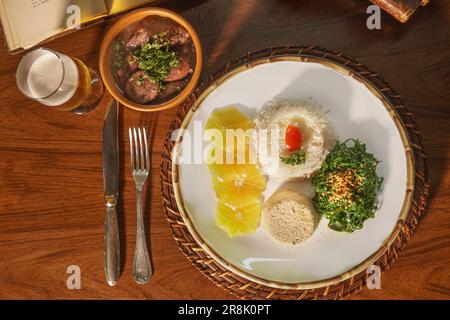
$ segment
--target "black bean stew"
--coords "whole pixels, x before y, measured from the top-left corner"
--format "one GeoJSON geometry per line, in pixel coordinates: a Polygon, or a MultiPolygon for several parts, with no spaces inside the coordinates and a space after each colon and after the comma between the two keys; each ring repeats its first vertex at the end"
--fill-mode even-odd
{"type": "Polygon", "coordinates": [[[128,27],[120,33],[113,43],[110,56],[111,66],[117,86],[129,99],[136,103],[149,105],[163,103],[173,98],[184,89],[192,76],[195,66],[196,56],[195,47],[190,35],[186,29],[177,23],[170,19],[157,16],[150,16],[128,27]]]}

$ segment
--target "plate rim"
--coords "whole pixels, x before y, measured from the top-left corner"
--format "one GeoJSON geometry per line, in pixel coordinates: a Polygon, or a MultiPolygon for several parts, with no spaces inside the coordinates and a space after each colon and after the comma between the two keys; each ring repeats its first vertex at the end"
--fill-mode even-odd
{"type": "MultiPolygon", "coordinates": [[[[388,252],[395,241],[404,230],[405,222],[411,210],[415,188],[416,165],[415,156],[407,129],[400,116],[395,105],[386,96],[386,90],[381,89],[365,77],[368,74],[378,78],[378,74],[372,73],[355,72],[350,66],[353,62],[358,66],[362,66],[347,57],[314,46],[302,47],[289,46],[287,47],[278,47],[261,50],[270,51],[269,55],[256,58],[250,61],[251,53],[237,61],[236,65],[231,68],[229,63],[225,71],[215,76],[211,76],[207,84],[199,87],[193,98],[186,102],[184,106],[189,105],[188,109],[184,110],[183,120],[178,122],[180,129],[185,128],[206,97],[214,91],[221,84],[235,75],[261,64],[283,61],[297,61],[318,63],[353,78],[366,87],[374,96],[380,100],[389,113],[396,126],[402,140],[407,164],[407,181],[405,197],[395,225],[393,229],[378,250],[365,260],[347,271],[337,276],[322,280],[298,283],[289,283],[281,281],[274,281],[261,278],[248,273],[228,262],[212,249],[196,230],[184,207],[179,185],[178,166],[174,160],[178,155],[183,133],[179,133],[172,147],[170,160],[172,165],[172,184],[177,206],[181,217],[186,227],[196,243],[213,259],[228,271],[232,272],[249,281],[276,289],[293,290],[310,290],[329,287],[351,279],[365,271],[367,267],[374,264],[388,252]],[[341,63],[327,58],[334,55],[347,59],[345,63],[341,63]],[[293,48],[298,52],[277,54],[277,51],[289,50],[293,48]],[[308,54],[312,50],[318,51],[320,55],[308,54]]],[[[427,172],[425,181],[429,181],[427,172]]],[[[381,80],[389,90],[391,89],[381,80]]]]}

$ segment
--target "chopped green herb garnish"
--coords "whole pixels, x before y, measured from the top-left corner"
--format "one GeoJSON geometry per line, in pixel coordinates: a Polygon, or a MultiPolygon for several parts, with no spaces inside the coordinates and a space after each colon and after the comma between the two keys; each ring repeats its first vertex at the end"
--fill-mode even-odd
{"type": "Polygon", "coordinates": [[[316,187],[315,204],[321,214],[325,215],[329,222],[329,227],[334,230],[339,231],[352,232],[363,227],[364,221],[373,217],[377,208],[375,203],[377,194],[381,187],[384,178],[378,176],[376,172],[378,161],[373,154],[366,152],[366,145],[355,139],[351,139],[341,143],[337,143],[328,155],[314,179],[314,183],[316,187]],[[352,146],[347,145],[350,142],[354,142],[352,146]]]}
{"type": "Polygon", "coordinates": [[[124,43],[122,39],[120,39],[116,41],[113,47],[114,56],[114,60],[113,64],[116,69],[120,69],[123,65],[123,61],[125,53],[124,48],[124,43]]]}
{"type": "Polygon", "coordinates": [[[139,77],[137,80],[137,82],[138,86],[142,86],[144,84],[145,78],[143,77],[139,77]]]}
{"type": "Polygon", "coordinates": [[[169,44],[165,39],[165,34],[161,33],[153,37],[151,42],[145,44],[133,53],[134,57],[139,61],[139,68],[147,73],[150,80],[157,83],[163,88],[163,82],[170,73],[171,69],[179,66],[180,62],[175,51],[171,51],[169,44]]]}
{"type": "Polygon", "coordinates": [[[296,165],[300,165],[305,163],[306,157],[305,153],[301,150],[297,150],[297,151],[289,155],[284,157],[280,157],[280,159],[283,164],[295,166],[296,165]]]}

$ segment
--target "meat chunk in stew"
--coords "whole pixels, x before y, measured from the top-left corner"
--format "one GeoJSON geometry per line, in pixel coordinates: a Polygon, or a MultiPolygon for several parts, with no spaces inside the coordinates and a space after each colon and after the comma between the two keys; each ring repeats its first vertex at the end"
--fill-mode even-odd
{"type": "Polygon", "coordinates": [[[128,98],[135,102],[142,104],[146,104],[150,102],[155,99],[158,95],[160,90],[159,84],[151,81],[151,80],[144,71],[138,71],[129,78],[127,82],[125,91],[128,98]]]}

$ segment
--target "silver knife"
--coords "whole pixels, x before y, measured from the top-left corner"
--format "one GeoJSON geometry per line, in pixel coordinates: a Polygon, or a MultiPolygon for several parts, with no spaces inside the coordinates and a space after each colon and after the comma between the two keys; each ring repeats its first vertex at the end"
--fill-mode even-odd
{"type": "Polygon", "coordinates": [[[115,285],[119,277],[120,267],[120,248],[117,213],[117,203],[119,191],[119,158],[118,135],[118,103],[114,99],[110,104],[108,108],[104,123],[103,136],[103,167],[104,189],[105,203],[106,205],[104,249],[104,266],[107,283],[111,286],[115,285]]]}

